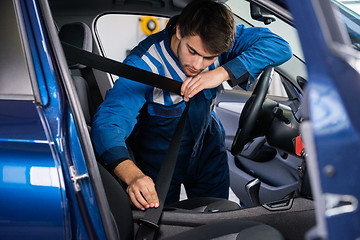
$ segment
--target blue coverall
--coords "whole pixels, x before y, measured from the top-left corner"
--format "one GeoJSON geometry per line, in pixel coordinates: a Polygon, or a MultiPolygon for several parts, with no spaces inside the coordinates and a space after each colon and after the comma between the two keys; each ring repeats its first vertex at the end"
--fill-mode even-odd
{"type": "MultiPolygon", "coordinates": [[[[131,133],[136,164],[143,172],[155,181],[162,162],[177,124],[185,105],[182,97],[166,91],[120,77],[107,93],[104,101],[98,109],[93,121],[91,135],[96,151],[111,172],[122,160],[131,159],[125,142],[131,133]]],[[[187,120],[176,167],[166,202],[167,204],[178,201],[181,182],[185,186],[188,197],[213,197],[228,198],[229,184],[229,174],[226,150],[224,144],[224,130],[213,109],[213,104],[217,92],[217,88],[202,91],[192,98],[187,120]]],[[[265,28],[249,28],[239,25],[236,29],[235,41],[232,49],[220,55],[216,61],[206,70],[211,70],[222,65],[228,72],[231,79],[228,84],[235,87],[245,76],[246,80],[242,85],[243,88],[247,88],[267,65],[278,65],[288,60],[292,55],[289,45],[286,41],[265,28]]],[[[164,30],[148,37],[132,50],[129,56],[125,59],[124,63],[177,80],[181,82],[187,78],[181,69],[178,59],[171,49],[169,31],[170,26],[174,25],[172,18],[164,30]]]]}

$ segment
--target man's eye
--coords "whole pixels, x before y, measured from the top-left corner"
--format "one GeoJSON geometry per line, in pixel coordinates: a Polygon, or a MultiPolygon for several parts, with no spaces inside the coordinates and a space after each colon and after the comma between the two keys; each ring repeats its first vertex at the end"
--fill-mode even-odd
{"type": "Polygon", "coordinates": [[[195,52],[190,49],[189,48],[189,52],[191,55],[195,55],[195,52]]]}
{"type": "Polygon", "coordinates": [[[213,60],[217,57],[204,57],[205,60],[213,60]]]}

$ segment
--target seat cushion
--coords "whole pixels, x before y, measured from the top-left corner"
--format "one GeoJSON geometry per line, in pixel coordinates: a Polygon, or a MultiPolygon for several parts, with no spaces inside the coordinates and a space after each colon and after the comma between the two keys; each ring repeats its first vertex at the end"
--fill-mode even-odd
{"type": "Polygon", "coordinates": [[[207,240],[209,239],[224,240],[283,240],[283,237],[279,231],[267,225],[260,223],[248,221],[240,220],[226,220],[204,225],[175,235],[165,239],[170,240],[179,240],[188,239],[207,240]]]}
{"type": "Polygon", "coordinates": [[[218,198],[204,197],[200,197],[202,198],[196,198],[188,199],[174,203],[166,207],[168,207],[180,209],[184,209],[193,211],[198,212],[203,212],[207,213],[212,212],[222,212],[227,211],[238,210],[242,208],[236,203],[232,201],[224,199],[218,198]]]}

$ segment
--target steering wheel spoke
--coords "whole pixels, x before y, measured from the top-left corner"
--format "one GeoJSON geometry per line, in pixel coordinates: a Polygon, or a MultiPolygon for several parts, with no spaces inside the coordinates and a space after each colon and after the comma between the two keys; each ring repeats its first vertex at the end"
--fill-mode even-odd
{"type": "Polygon", "coordinates": [[[262,106],[266,98],[267,93],[272,80],[274,70],[274,66],[267,66],[264,70],[251,96],[246,103],[242,111],[239,121],[239,125],[232,145],[231,152],[234,155],[238,155],[243,149],[246,143],[250,141],[253,137],[257,121],[262,111],[262,106]]]}

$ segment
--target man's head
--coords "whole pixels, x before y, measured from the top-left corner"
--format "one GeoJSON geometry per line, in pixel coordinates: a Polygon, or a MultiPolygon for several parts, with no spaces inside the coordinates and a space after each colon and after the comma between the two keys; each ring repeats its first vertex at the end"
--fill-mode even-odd
{"type": "Polygon", "coordinates": [[[234,39],[235,29],[235,25],[232,12],[223,4],[208,0],[195,0],[186,6],[177,20],[176,33],[176,43],[174,46],[174,51],[178,57],[182,68],[186,75],[191,76],[195,76],[201,72],[215,61],[218,55],[231,49],[234,39]]]}
{"type": "Polygon", "coordinates": [[[234,18],[232,13],[224,4],[209,0],[194,0],[184,8],[177,22],[180,31],[181,37],[192,36],[198,35],[203,42],[205,48],[208,52],[218,55],[231,49],[234,40],[235,28],[234,18]]]}

